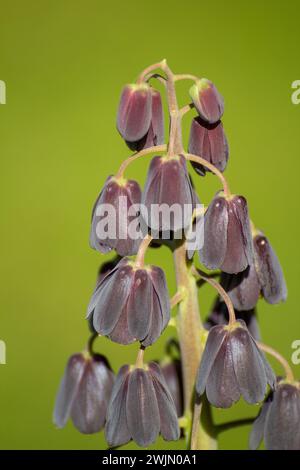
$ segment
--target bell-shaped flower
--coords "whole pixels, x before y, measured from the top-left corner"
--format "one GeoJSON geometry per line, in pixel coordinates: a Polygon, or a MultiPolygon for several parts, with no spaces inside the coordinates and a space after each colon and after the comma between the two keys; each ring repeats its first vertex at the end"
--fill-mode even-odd
{"type": "Polygon", "coordinates": [[[127,365],[122,367],[119,372],[114,386],[108,410],[105,430],[106,440],[111,447],[123,445],[132,439],[141,447],[146,447],[153,443],[160,433],[165,440],[178,440],[180,436],[176,408],[172,397],[159,366],[155,363],[151,363],[143,368],[133,368],[127,365]]]}
{"type": "MultiPolygon", "coordinates": [[[[189,153],[199,156],[203,158],[213,165],[222,172],[226,169],[229,153],[228,144],[221,121],[211,124],[208,123],[199,117],[195,117],[192,121],[190,133],[188,149],[189,153]]],[[[192,165],[196,172],[202,176],[205,176],[206,171],[210,171],[201,164],[191,161],[192,165]]]]}
{"type": "Polygon", "coordinates": [[[199,369],[196,382],[196,391],[201,396],[206,390],[206,395],[208,400],[213,406],[221,408],[227,408],[239,400],[242,395],[247,403],[253,404],[261,402],[265,398],[267,383],[273,388],[276,380],[275,376],[264,355],[259,349],[255,341],[249,332],[244,322],[240,320],[231,325],[225,326],[215,326],[209,332],[199,369]]]}
{"type": "Polygon", "coordinates": [[[123,344],[128,344],[138,340],[146,347],[156,341],[168,324],[170,317],[170,301],[164,273],[158,266],[147,266],[137,269],[133,262],[124,257],[118,264],[97,286],[92,296],[87,312],[88,318],[92,317],[93,328],[100,334],[107,336],[113,341],[123,344]]]}
{"type": "Polygon", "coordinates": [[[55,424],[60,428],[64,427],[70,417],[75,427],[81,432],[88,434],[99,432],[104,426],[107,409],[114,381],[114,375],[105,357],[98,354],[91,356],[81,353],[72,355],[67,364],[63,378],[57,395],[53,418],[55,424]]]}
{"type": "Polygon", "coordinates": [[[128,147],[133,151],[140,151],[147,148],[154,146],[158,146],[164,144],[164,117],[161,96],[160,92],[152,88],[151,87],[152,103],[152,110],[151,121],[150,126],[146,134],[139,140],[135,142],[127,142],[128,147]]]}
{"type": "Polygon", "coordinates": [[[295,382],[291,383],[284,380],[280,380],[276,388],[267,398],[263,404],[259,414],[253,425],[252,431],[250,436],[249,447],[253,450],[258,448],[263,439],[267,450],[300,450],[300,382],[295,382]]]}
{"type": "Polygon", "coordinates": [[[244,270],[252,263],[253,257],[253,250],[250,224],[246,199],[241,196],[234,195],[229,198],[225,197],[222,192],[219,192],[210,204],[204,216],[204,243],[199,253],[201,262],[209,269],[216,269],[218,268],[227,273],[237,273],[244,270]]]}
{"type": "Polygon", "coordinates": [[[150,86],[145,83],[141,84],[132,84],[126,85],[123,89],[120,100],[119,105],[117,119],[117,127],[119,132],[124,139],[129,142],[135,142],[143,138],[148,131],[150,126],[152,113],[152,95],[150,86]]]}
{"type": "Polygon", "coordinates": [[[155,238],[155,233],[163,232],[176,232],[184,229],[191,224],[194,205],[194,193],[189,176],[187,171],[186,162],[183,156],[168,157],[166,156],[161,157],[157,156],[152,159],[148,172],[147,179],[142,198],[141,214],[145,222],[152,230],[152,233],[155,238]]]}
{"type": "Polygon", "coordinates": [[[287,297],[287,288],[282,269],[276,254],[270,244],[268,239],[260,232],[254,236],[253,242],[254,250],[254,262],[261,289],[262,294],[266,301],[271,304],[275,304],[281,301],[285,301],[287,297]]]}
{"type": "Polygon", "coordinates": [[[139,215],[141,196],[141,191],[138,183],[133,180],[117,179],[111,176],[107,180],[97,199],[93,209],[90,236],[90,246],[95,249],[103,253],[107,253],[113,249],[121,256],[133,255],[137,253],[139,245],[143,237],[140,226],[139,215]]]}

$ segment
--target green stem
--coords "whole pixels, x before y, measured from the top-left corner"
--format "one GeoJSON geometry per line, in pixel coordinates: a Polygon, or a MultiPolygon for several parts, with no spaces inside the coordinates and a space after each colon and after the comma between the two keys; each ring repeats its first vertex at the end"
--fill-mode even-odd
{"type": "MultiPolygon", "coordinates": [[[[186,439],[189,444],[191,438],[191,432],[194,404],[194,390],[196,377],[203,350],[203,339],[205,334],[205,330],[201,322],[200,317],[198,299],[198,294],[196,280],[191,270],[191,264],[187,262],[186,255],[185,244],[181,242],[174,250],[174,258],[177,286],[178,290],[184,289],[185,295],[183,299],[179,304],[177,326],[180,345],[181,357],[183,374],[184,394],[184,413],[189,424],[186,429],[186,439]]],[[[200,421],[196,413],[193,429],[193,435],[197,437],[193,439],[193,449],[202,450],[216,449],[216,440],[210,413],[209,403],[203,402],[200,421]]]]}

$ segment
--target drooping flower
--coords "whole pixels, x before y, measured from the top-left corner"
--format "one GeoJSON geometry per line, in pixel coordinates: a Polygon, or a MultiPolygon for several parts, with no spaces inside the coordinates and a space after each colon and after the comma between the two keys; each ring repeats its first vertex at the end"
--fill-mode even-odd
{"type": "Polygon", "coordinates": [[[138,183],[133,180],[120,180],[111,176],[107,178],[104,186],[99,195],[93,208],[90,237],[90,243],[91,247],[103,253],[107,253],[113,249],[121,256],[133,255],[137,253],[140,242],[143,237],[141,233],[139,219],[139,213],[141,198],[141,191],[138,183]]]}
{"type": "Polygon", "coordinates": [[[103,428],[105,421],[107,409],[114,381],[114,375],[105,357],[98,354],[92,356],[88,356],[84,354],[74,354],[69,360],[57,395],[53,418],[55,424],[60,428],[64,427],[70,417],[75,427],[81,432],[88,434],[99,432],[103,428]]]}
{"type": "Polygon", "coordinates": [[[273,389],[275,382],[275,376],[271,368],[253,338],[250,334],[243,320],[239,320],[232,325],[224,326],[215,326],[209,332],[205,348],[200,365],[196,382],[196,390],[199,395],[203,394],[205,390],[209,402],[214,406],[222,408],[227,408],[239,400],[241,396],[250,404],[254,404],[263,401],[268,383],[273,389]]]}
{"type": "MultiPolygon", "coordinates": [[[[221,121],[211,124],[208,123],[199,117],[195,117],[192,122],[190,133],[188,149],[189,153],[202,157],[222,172],[226,169],[229,153],[228,144],[221,121]]],[[[206,171],[210,171],[201,164],[191,161],[192,165],[197,173],[204,177],[206,171]]]]}
{"type": "Polygon", "coordinates": [[[169,322],[170,314],[170,302],[164,272],[157,266],[147,266],[138,269],[128,258],[123,258],[118,264],[97,286],[92,296],[87,312],[88,318],[92,316],[93,327],[100,334],[108,337],[113,341],[123,344],[128,344],[138,340],[145,346],[152,344],[161,334],[169,322]]]}
{"type": "Polygon", "coordinates": [[[203,78],[199,80],[190,88],[189,93],[192,100],[201,118],[211,124],[218,122],[221,118],[224,112],[224,102],[223,98],[218,91],[213,83],[207,79],[203,78]]]}
{"type": "Polygon", "coordinates": [[[209,269],[214,269],[218,268],[227,273],[237,273],[244,270],[252,263],[253,257],[253,250],[251,232],[246,199],[244,197],[235,195],[227,199],[223,194],[223,192],[219,192],[210,204],[204,216],[204,243],[202,248],[199,253],[201,262],[209,269]]]}
{"type": "Polygon", "coordinates": [[[180,435],[176,410],[175,405],[159,366],[155,363],[151,363],[143,368],[131,368],[127,365],[122,367],[119,372],[114,386],[108,410],[105,431],[106,438],[109,445],[113,447],[125,444],[132,439],[140,446],[146,447],[155,441],[160,432],[164,440],[175,440],[179,439],[180,435]]]}
{"type": "MultiPolygon", "coordinates": [[[[229,320],[228,309],[224,301],[219,298],[217,298],[214,303],[212,308],[203,326],[209,331],[213,326],[220,325],[227,325],[229,320]]],[[[256,315],[255,309],[239,311],[235,309],[235,315],[238,320],[243,320],[245,323],[250,334],[255,340],[259,341],[261,336],[258,321],[256,315]]]]}
{"type": "Polygon", "coordinates": [[[150,126],[146,134],[139,140],[135,142],[126,142],[129,148],[134,151],[140,151],[147,148],[154,146],[162,145],[164,142],[164,119],[162,103],[160,92],[152,88],[151,87],[152,105],[152,110],[151,121],[150,126]]]}
{"type": "Polygon", "coordinates": [[[119,105],[117,119],[117,127],[119,132],[124,139],[129,142],[135,142],[143,138],[148,131],[150,126],[152,113],[152,98],[151,89],[149,85],[145,83],[141,84],[132,84],[126,85],[123,89],[120,100],[119,105]]]}
{"type": "Polygon", "coordinates": [[[222,273],[221,284],[228,293],[235,308],[239,310],[249,310],[255,307],[261,294],[268,303],[274,304],[286,300],[287,294],[287,289],[283,273],[277,257],[268,240],[262,233],[256,234],[253,239],[254,255],[253,263],[244,271],[238,274],[230,274],[222,273]]]}
{"type": "Polygon", "coordinates": [[[253,240],[254,252],[254,262],[261,289],[262,294],[266,301],[271,304],[275,304],[281,301],[285,301],[287,296],[287,289],[283,273],[278,259],[268,239],[264,236],[262,232],[255,235],[253,240]]]}
{"type": "Polygon", "coordinates": [[[290,383],[284,380],[279,380],[277,387],[274,391],[270,393],[263,404],[259,414],[253,425],[252,431],[250,436],[249,447],[253,450],[257,448],[263,439],[267,450],[300,450],[300,382],[290,383]]]}
{"type": "Polygon", "coordinates": [[[194,204],[194,194],[190,179],[187,171],[186,162],[183,156],[167,157],[156,156],[152,160],[148,172],[147,179],[142,198],[142,209],[141,213],[148,226],[155,232],[176,232],[189,226],[191,222],[194,204]],[[147,211],[147,214],[144,213],[143,204],[147,211]]]}

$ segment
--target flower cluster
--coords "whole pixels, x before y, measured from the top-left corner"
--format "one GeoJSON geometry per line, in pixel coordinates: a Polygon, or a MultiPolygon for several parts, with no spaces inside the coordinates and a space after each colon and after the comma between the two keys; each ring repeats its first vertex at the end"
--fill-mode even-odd
{"type": "Polygon", "coordinates": [[[203,448],[199,434],[200,422],[197,405],[200,400],[203,405],[228,408],[242,398],[250,404],[263,403],[261,412],[254,425],[249,446],[256,449],[263,437],[267,448],[299,449],[300,389],[289,367],[275,351],[259,342],[260,336],[255,309],[261,296],[271,305],[287,298],[285,279],[277,257],[268,239],[250,220],[247,201],[244,196],[232,194],[223,173],[228,162],[228,145],[221,120],[224,112],[224,100],[211,80],[190,75],[175,75],[163,61],[144,70],[135,83],[126,85],[121,94],[117,116],[117,128],[126,145],[136,153],[123,162],[118,172],[107,178],[93,208],[90,235],[90,247],[102,253],[115,252],[118,256],[101,267],[87,310],[87,319],[92,335],[85,351],[70,357],[57,397],[54,414],[54,423],[62,428],[70,417],[78,430],[84,433],[94,433],[104,428],[108,446],[121,446],[133,439],[142,448],[154,443],[160,433],[165,440],[178,440],[182,436],[191,436],[192,449],[203,448]],[[104,336],[122,345],[138,342],[138,355],[133,364],[121,366],[116,378],[106,358],[94,352],[92,345],[97,336],[104,336]],[[170,299],[165,273],[160,267],[145,263],[146,250],[166,244],[174,256],[178,292],[170,299]],[[208,206],[199,212],[199,200],[189,174],[189,160],[198,174],[203,175],[208,171],[216,175],[222,186],[208,206]],[[159,339],[168,325],[176,326],[179,340],[176,359],[168,355],[155,362],[145,363],[144,354],[159,339]],[[218,296],[206,323],[202,324],[198,310],[197,285],[201,284],[199,277],[216,287],[218,296]],[[130,163],[149,154],[155,154],[150,163],[143,190],[137,181],[125,178],[124,173],[130,163]],[[188,93],[193,101],[182,108],[178,106],[175,83],[185,79],[194,81],[188,93]],[[163,98],[151,83],[157,79],[165,85],[170,122],[168,140],[165,145],[163,98]],[[203,244],[197,250],[190,250],[186,233],[196,227],[195,220],[201,220],[203,231],[203,244]],[[184,150],[181,133],[181,118],[192,109],[197,112],[191,123],[188,151],[184,150]],[[286,377],[278,381],[263,352],[274,354],[285,365],[286,377]],[[195,251],[206,268],[217,272],[207,274],[196,268],[195,251]],[[152,211],[155,206],[182,209],[166,217],[163,211],[152,211]],[[112,220],[115,231],[105,232],[104,227],[112,220]],[[178,316],[171,318],[171,308],[178,306],[178,316]]]}

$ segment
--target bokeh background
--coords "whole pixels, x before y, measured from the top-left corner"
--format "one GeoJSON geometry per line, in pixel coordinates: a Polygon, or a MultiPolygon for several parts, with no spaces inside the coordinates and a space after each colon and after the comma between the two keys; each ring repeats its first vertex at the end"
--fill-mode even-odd
{"type": "MultiPolygon", "coordinates": [[[[292,341],[300,339],[299,298],[299,176],[299,143],[300,107],[291,103],[291,82],[300,78],[299,61],[299,25],[300,5],[298,1],[254,0],[250,2],[185,0],[107,2],[98,0],[0,0],[0,78],[7,84],[7,105],[0,105],[0,199],[1,203],[0,316],[0,338],[7,344],[7,365],[0,365],[0,447],[4,449],[101,449],[107,447],[102,433],[91,436],[79,435],[70,422],[64,430],[55,429],[51,417],[55,394],[68,356],[84,347],[88,336],[85,313],[99,265],[111,256],[103,256],[89,248],[88,240],[91,208],[108,174],[115,172],[129,152],[115,129],[116,110],[122,85],[133,80],[144,67],[165,57],[175,72],[196,74],[212,79],[226,99],[224,123],[230,145],[230,160],[226,174],[233,191],[247,196],[252,218],[269,237],[282,262],[289,288],[289,298],[285,304],[272,307],[260,300],[258,312],[264,342],[273,346],[290,359],[292,341]]],[[[114,369],[135,359],[137,345],[122,347],[103,339],[97,341],[96,349],[108,356],[114,369]]],[[[247,447],[249,425],[221,433],[219,443],[221,449],[243,449],[247,447]]],[[[241,402],[229,410],[213,412],[217,424],[238,418],[255,416],[259,409],[241,402]]],[[[166,269],[171,295],[175,292],[172,260],[167,248],[150,252],[148,259],[166,269]]],[[[208,203],[219,186],[215,177],[209,174],[205,179],[193,176],[201,201],[208,203]]],[[[174,332],[169,328],[160,340],[146,352],[146,359],[157,359],[163,354],[164,343],[174,332]]],[[[128,173],[143,185],[150,157],[133,164],[128,173]]],[[[210,287],[204,287],[199,294],[203,319],[210,308],[214,295],[210,287]]],[[[178,85],[180,103],[186,104],[189,81],[178,85]]],[[[167,443],[159,439],[152,448],[183,448],[183,443],[167,443]]],[[[185,143],[188,137],[191,114],[184,119],[185,143]]],[[[300,378],[300,366],[294,366],[295,373],[300,378]]],[[[281,368],[271,361],[279,373],[281,368]]]]}

